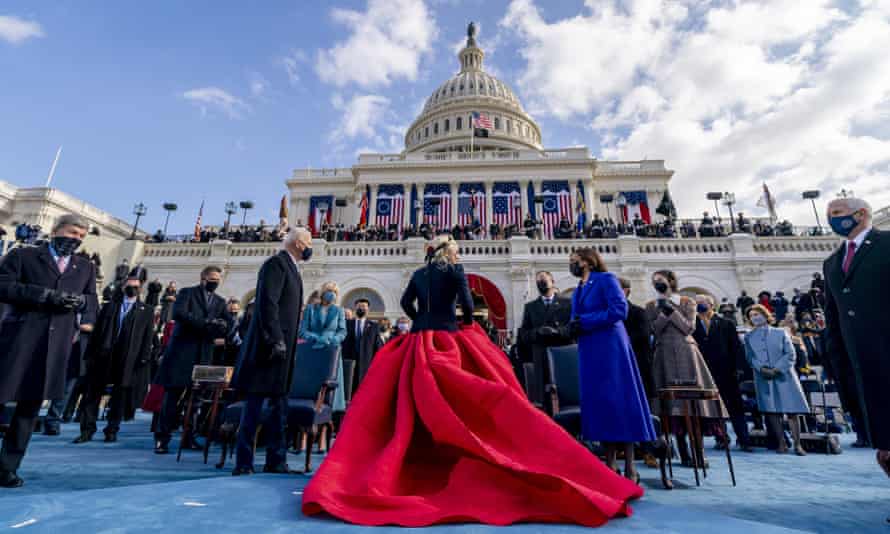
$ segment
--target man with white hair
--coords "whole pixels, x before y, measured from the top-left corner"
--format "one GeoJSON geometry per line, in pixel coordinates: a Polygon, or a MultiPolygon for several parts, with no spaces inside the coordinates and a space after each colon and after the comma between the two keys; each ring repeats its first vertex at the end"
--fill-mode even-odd
{"type": "Polygon", "coordinates": [[[24,457],[42,401],[64,398],[67,361],[72,349],[77,326],[76,315],[81,314],[81,324],[94,324],[97,306],[95,265],[87,259],[74,254],[87,233],[89,224],[79,215],[67,214],[57,218],[49,243],[39,246],[23,246],[12,249],[0,262],[0,302],[7,304],[8,308],[0,326],[0,405],[16,400],[15,412],[0,452],[0,487],[13,488],[22,486],[23,481],[16,473],[24,457]]]}
{"type": "Polygon", "coordinates": [[[835,233],[845,238],[843,245],[824,262],[826,313],[826,333],[828,354],[842,359],[841,372],[845,369],[853,374],[867,432],[872,446],[877,449],[877,461],[890,477],[890,418],[887,411],[890,407],[890,354],[890,306],[890,233],[872,228],[872,210],[868,203],[859,198],[839,198],[830,202],[827,209],[830,226],[835,233]]]}
{"type": "Polygon", "coordinates": [[[287,473],[285,428],[287,413],[287,396],[292,378],[303,300],[303,287],[299,263],[308,261],[312,254],[312,236],[304,227],[290,230],[283,243],[283,250],[263,263],[258,274],[254,311],[240,350],[232,385],[240,393],[246,395],[246,402],[242,411],[236,450],[236,465],[232,475],[247,475],[254,472],[253,443],[264,400],[268,399],[269,412],[264,427],[267,444],[264,473],[287,473]]]}

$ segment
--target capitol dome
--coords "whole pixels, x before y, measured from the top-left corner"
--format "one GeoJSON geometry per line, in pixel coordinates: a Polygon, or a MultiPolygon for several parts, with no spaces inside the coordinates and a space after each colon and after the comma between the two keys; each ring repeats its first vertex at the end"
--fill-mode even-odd
{"type": "Polygon", "coordinates": [[[468,28],[467,45],[459,52],[460,71],[437,88],[426,101],[422,113],[410,126],[405,137],[406,152],[431,152],[470,151],[472,113],[477,112],[488,117],[492,123],[488,138],[474,138],[474,150],[496,150],[541,149],[541,136],[540,129],[533,119],[526,113],[517,97],[505,83],[483,70],[484,53],[475,43],[475,26],[472,22],[468,28]]]}

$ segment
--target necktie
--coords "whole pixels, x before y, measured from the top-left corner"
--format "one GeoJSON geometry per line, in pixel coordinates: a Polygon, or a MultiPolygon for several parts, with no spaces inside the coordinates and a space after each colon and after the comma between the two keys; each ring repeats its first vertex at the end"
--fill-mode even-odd
{"type": "Polygon", "coordinates": [[[856,251],[856,243],[853,241],[849,241],[848,244],[847,253],[844,259],[843,267],[842,268],[844,273],[847,274],[850,268],[854,256],[856,251]]]}
{"type": "Polygon", "coordinates": [[[58,256],[56,260],[57,267],[60,273],[64,273],[65,270],[67,266],[67,258],[62,256],[58,256]]]}
{"type": "Polygon", "coordinates": [[[121,313],[119,319],[119,328],[121,328],[125,318],[128,312],[131,305],[131,303],[127,301],[123,301],[121,313]]]}

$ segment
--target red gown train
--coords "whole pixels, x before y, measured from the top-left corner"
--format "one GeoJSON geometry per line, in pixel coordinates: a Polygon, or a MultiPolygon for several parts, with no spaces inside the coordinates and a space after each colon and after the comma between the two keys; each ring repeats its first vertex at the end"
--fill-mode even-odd
{"type": "Polygon", "coordinates": [[[628,516],[633,512],[627,501],[643,496],[642,488],[613,472],[527,400],[506,357],[477,326],[452,333],[445,331],[424,331],[399,337],[382,348],[352,401],[340,432],[328,455],[304,491],[302,510],[307,516],[324,512],[348,522],[363,525],[396,525],[416,527],[442,523],[478,522],[501,526],[519,522],[564,523],[598,526],[617,516],[628,516]]]}

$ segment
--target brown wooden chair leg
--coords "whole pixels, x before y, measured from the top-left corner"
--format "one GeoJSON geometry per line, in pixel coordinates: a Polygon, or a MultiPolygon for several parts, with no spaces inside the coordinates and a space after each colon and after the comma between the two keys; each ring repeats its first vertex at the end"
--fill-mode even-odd
{"type": "Polygon", "coordinates": [[[181,438],[179,444],[176,461],[179,462],[181,458],[184,443],[191,429],[191,417],[194,395],[194,388],[190,388],[188,394],[188,398],[186,406],[185,418],[183,422],[183,426],[181,438]]]}
{"type": "Polygon", "coordinates": [[[306,429],[305,461],[304,473],[312,473],[311,462],[311,458],[312,448],[314,444],[315,440],[315,436],[316,428],[314,426],[306,429]]]}
{"type": "MultiPolygon", "coordinates": [[[[736,480],[734,472],[734,467],[732,462],[731,451],[730,452],[731,446],[727,443],[726,452],[727,460],[733,486],[736,487],[736,480]]],[[[725,420],[722,421],[724,435],[728,436],[726,424],[725,420]]]]}
{"type": "Polygon", "coordinates": [[[215,424],[220,396],[222,390],[216,387],[213,393],[211,408],[209,416],[203,455],[204,455],[204,463],[207,464],[209,455],[210,446],[215,434],[215,424]]]}
{"type": "Polygon", "coordinates": [[[700,486],[700,479],[698,469],[699,462],[697,445],[695,442],[695,435],[694,433],[690,415],[689,406],[690,401],[686,400],[683,401],[684,409],[685,429],[690,442],[690,450],[696,483],[697,486],[700,486]]]}
{"type": "Polygon", "coordinates": [[[327,444],[327,437],[329,430],[328,424],[323,424],[318,439],[318,453],[325,453],[327,450],[326,446],[327,444]]]}
{"type": "Polygon", "coordinates": [[[698,455],[701,465],[703,476],[703,478],[707,479],[707,467],[704,455],[704,447],[701,428],[701,419],[698,408],[698,401],[691,401],[692,409],[692,415],[695,433],[695,438],[698,455]]]}
{"type": "Polygon", "coordinates": [[[671,414],[670,404],[667,400],[662,400],[662,426],[664,430],[666,440],[667,452],[667,461],[670,479],[674,478],[673,477],[672,463],[673,443],[672,431],[670,422],[671,414]]]}

